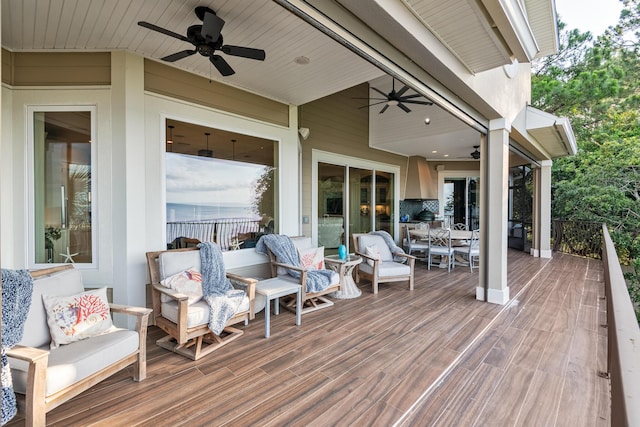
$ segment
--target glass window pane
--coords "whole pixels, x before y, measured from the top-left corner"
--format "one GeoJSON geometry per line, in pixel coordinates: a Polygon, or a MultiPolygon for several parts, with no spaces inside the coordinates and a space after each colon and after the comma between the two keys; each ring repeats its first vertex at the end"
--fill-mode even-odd
{"type": "Polygon", "coordinates": [[[166,164],[166,197],[167,247],[180,248],[207,241],[218,243],[223,251],[254,247],[261,234],[276,232],[277,182],[277,142],[269,140],[167,119],[166,164]]]}
{"type": "Polygon", "coordinates": [[[394,175],[391,173],[376,171],[376,178],[375,182],[376,190],[375,229],[386,231],[393,236],[394,232],[393,221],[394,221],[393,210],[395,196],[393,192],[394,188],[394,175]]]}
{"type": "Polygon", "coordinates": [[[318,246],[325,246],[325,254],[336,254],[339,246],[344,243],[345,215],[345,167],[323,163],[318,163],[318,223],[317,228],[318,246]]]}
{"type": "Polygon", "coordinates": [[[62,263],[66,262],[85,263],[92,263],[91,143],[91,112],[87,111],[34,112],[34,148],[35,198],[34,202],[35,220],[35,263],[62,263]]]}

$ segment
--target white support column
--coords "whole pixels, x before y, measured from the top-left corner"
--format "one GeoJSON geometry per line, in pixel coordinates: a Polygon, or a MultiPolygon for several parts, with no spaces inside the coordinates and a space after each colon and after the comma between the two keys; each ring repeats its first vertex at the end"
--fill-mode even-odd
{"type": "Polygon", "coordinates": [[[540,218],[540,168],[537,166],[532,166],[532,219],[531,217],[532,228],[531,233],[532,239],[530,251],[530,255],[534,257],[540,257],[540,234],[539,230],[540,218]]]}
{"type": "Polygon", "coordinates": [[[509,299],[509,290],[507,280],[507,235],[508,213],[508,180],[509,158],[509,134],[512,126],[505,118],[490,121],[488,140],[483,149],[483,161],[481,161],[482,189],[483,196],[481,202],[481,237],[482,241],[481,256],[480,282],[476,292],[477,299],[499,304],[506,304],[509,299]]]}
{"type": "Polygon", "coordinates": [[[146,239],[145,234],[145,164],[143,160],[145,156],[144,75],[144,62],[141,56],[122,51],[116,51],[111,53],[112,105],[113,131],[112,136],[112,177],[113,253],[113,281],[115,302],[145,306],[145,291],[146,273],[144,260],[146,239]]]}
{"type": "Polygon", "coordinates": [[[534,194],[537,194],[539,199],[534,205],[537,209],[534,226],[536,230],[536,236],[537,244],[536,248],[538,253],[533,256],[538,256],[542,258],[552,258],[551,241],[551,173],[552,161],[548,160],[540,162],[541,166],[538,172],[538,178],[535,182],[539,188],[534,190],[534,194]]]}

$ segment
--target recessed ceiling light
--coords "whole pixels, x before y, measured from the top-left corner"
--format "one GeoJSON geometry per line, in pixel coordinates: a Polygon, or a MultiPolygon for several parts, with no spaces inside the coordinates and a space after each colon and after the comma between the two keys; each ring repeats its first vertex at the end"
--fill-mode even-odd
{"type": "Polygon", "coordinates": [[[299,56],[294,59],[294,63],[298,64],[299,65],[306,65],[310,63],[310,59],[308,57],[304,56],[299,56]]]}
{"type": "Polygon", "coordinates": [[[450,155],[447,154],[443,155],[443,157],[450,157],[448,156],[450,155]]]}
{"type": "Polygon", "coordinates": [[[434,154],[438,152],[437,150],[432,150],[432,152],[430,153],[434,154]]]}

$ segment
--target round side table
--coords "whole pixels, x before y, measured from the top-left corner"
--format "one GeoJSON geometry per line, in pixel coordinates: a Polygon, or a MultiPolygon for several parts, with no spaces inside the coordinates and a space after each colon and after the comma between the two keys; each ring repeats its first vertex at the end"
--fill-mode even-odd
{"type": "Polygon", "coordinates": [[[339,273],[341,286],[340,290],[329,294],[329,296],[338,299],[347,299],[356,298],[360,296],[362,292],[357,286],[353,278],[353,271],[356,266],[362,262],[362,257],[353,254],[349,254],[346,259],[342,260],[336,255],[333,255],[325,257],[325,266],[330,269],[339,273]]]}

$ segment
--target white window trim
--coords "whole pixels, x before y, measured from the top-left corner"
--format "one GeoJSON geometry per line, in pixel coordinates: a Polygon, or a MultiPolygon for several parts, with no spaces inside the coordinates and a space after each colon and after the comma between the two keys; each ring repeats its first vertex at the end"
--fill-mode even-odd
{"type": "Polygon", "coordinates": [[[96,269],[98,265],[98,232],[97,234],[99,196],[98,192],[97,149],[97,105],[26,105],[27,143],[26,169],[28,188],[28,196],[26,200],[28,216],[28,226],[26,232],[26,240],[27,259],[29,268],[42,268],[63,265],[63,263],[35,263],[35,256],[35,172],[34,163],[35,159],[34,134],[34,113],[39,112],[89,111],[91,115],[91,206],[92,210],[91,219],[91,236],[92,242],[91,249],[92,263],[74,263],[75,267],[82,269],[96,269]]]}

